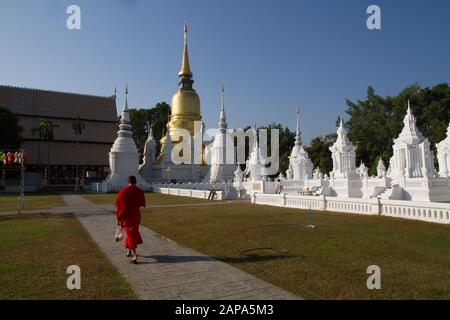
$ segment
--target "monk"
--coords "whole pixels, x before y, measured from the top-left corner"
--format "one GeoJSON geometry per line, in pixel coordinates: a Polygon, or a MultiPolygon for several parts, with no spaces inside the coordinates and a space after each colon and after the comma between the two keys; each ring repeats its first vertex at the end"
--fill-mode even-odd
{"type": "Polygon", "coordinates": [[[136,177],[131,175],[128,179],[128,185],[119,191],[119,193],[115,202],[116,212],[116,217],[119,225],[121,225],[126,234],[125,242],[126,254],[127,257],[133,256],[132,257],[131,263],[137,263],[137,256],[136,249],[138,245],[143,243],[139,230],[140,220],[141,220],[140,207],[146,207],[145,196],[142,190],[136,186],[136,177]]]}

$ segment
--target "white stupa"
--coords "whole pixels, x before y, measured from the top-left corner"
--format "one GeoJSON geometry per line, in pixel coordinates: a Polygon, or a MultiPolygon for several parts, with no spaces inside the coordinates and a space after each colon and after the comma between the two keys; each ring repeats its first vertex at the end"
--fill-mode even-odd
{"type": "Polygon", "coordinates": [[[156,141],[153,135],[153,130],[149,122],[147,125],[148,131],[148,137],[145,144],[144,148],[143,161],[142,165],[140,165],[139,172],[142,177],[148,181],[152,180],[151,179],[152,171],[156,158],[156,148],[157,146],[156,141]]]}
{"type": "Polygon", "coordinates": [[[223,182],[228,181],[232,181],[234,177],[235,165],[235,154],[233,142],[228,132],[227,133],[228,128],[224,105],[224,88],[222,83],[221,90],[222,99],[218,125],[213,143],[211,149],[211,163],[209,179],[211,183],[223,182]]]}
{"type": "Polygon", "coordinates": [[[109,156],[110,172],[108,176],[102,184],[102,192],[108,192],[117,191],[127,185],[128,181],[128,177],[132,175],[136,177],[138,186],[145,190],[151,189],[150,187],[140,175],[138,171],[139,167],[139,154],[134,140],[132,136],[132,127],[130,123],[128,104],[127,100],[128,92],[128,87],[126,87],[125,96],[125,104],[119,127],[118,135],[110,151],[109,156]]]}
{"type": "Polygon", "coordinates": [[[437,154],[439,166],[439,176],[442,177],[450,177],[450,123],[447,130],[447,135],[445,139],[436,145],[437,150],[437,154]]]}
{"type": "Polygon", "coordinates": [[[297,108],[297,120],[296,135],[295,144],[291,152],[289,164],[289,168],[287,174],[291,179],[296,180],[303,180],[312,178],[313,165],[307,153],[304,149],[301,142],[301,135],[299,127],[299,111],[297,108]]]}
{"type": "Polygon", "coordinates": [[[341,197],[352,197],[361,198],[362,194],[361,190],[362,184],[356,166],[356,156],[355,154],[356,148],[349,139],[347,135],[348,134],[341,117],[339,129],[337,131],[337,140],[330,148],[332,155],[333,165],[333,169],[331,173],[330,185],[332,188],[336,196],[341,197]]]}
{"type": "Polygon", "coordinates": [[[265,180],[268,176],[265,167],[267,163],[267,159],[262,155],[260,146],[259,145],[257,137],[256,124],[252,128],[252,130],[254,139],[251,151],[250,152],[249,158],[246,162],[246,167],[244,172],[244,176],[248,178],[251,181],[265,180]]]}
{"type": "Polygon", "coordinates": [[[427,138],[425,138],[416,126],[416,120],[411,111],[409,100],[408,103],[407,113],[403,121],[404,126],[398,138],[394,140],[393,151],[393,155],[390,160],[388,175],[392,180],[392,184],[397,184],[404,190],[403,200],[445,202],[450,201],[450,193],[447,178],[437,178],[434,166],[434,156],[430,149],[430,144],[427,138]]]}

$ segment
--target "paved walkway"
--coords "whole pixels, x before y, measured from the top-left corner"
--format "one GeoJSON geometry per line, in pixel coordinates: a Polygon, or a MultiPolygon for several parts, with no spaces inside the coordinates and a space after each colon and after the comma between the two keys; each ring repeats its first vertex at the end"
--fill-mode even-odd
{"type": "Polygon", "coordinates": [[[99,210],[88,201],[77,195],[63,195],[64,200],[69,204],[84,227],[98,245],[135,291],[140,299],[155,299],[162,300],[169,299],[186,300],[201,299],[300,299],[298,297],[229,265],[177,244],[149,229],[144,227],[139,228],[145,244],[138,247],[139,264],[135,265],[131,264],[125,254],[122,244],[114,242],[115,222],[114,214],[107,210],[99,210]],[[77,207],[83,210],[75,210],[77,207]],[[95,210],[89,210],[90,206],[95,210]]]}

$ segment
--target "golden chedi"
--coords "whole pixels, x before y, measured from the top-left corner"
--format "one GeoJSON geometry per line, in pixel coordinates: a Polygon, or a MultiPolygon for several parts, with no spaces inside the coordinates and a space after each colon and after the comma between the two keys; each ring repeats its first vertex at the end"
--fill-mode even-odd
{"type": "MultiPolygon", "coordinates": [[[[183,129],[188,130],[193,137],[199,128],[194,128],[194,121],[201,121],[200,106],[200,99],[193,87],[192,73],[190,69],[187,44],[187,27],[185,24],[184,29],[184,47],[181,68],[179,74],[179,88],[172,98],[172,105],[170,119],[168,125],[172,142],[175,144],[179,141],[179,135],[178,130],[183,129]]],[[[165,145],[165,136],[161,140],[161,144],[165,145]]]]}

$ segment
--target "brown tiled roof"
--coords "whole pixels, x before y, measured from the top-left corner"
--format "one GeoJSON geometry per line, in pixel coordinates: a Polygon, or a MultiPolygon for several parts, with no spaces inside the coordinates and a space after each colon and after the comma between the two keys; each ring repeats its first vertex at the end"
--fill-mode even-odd
{"type": "Polygon", "coordinates": [[[17,114],[44,117],[75,118],[77,114],[84,120],[108,121],[117,122],[117,111],[114,96],[107,97],[43,90],[0,85],[0,102],[17,114]]]}

